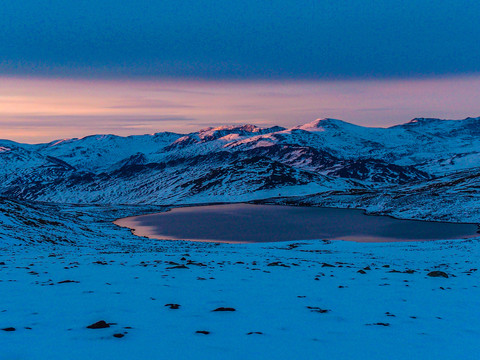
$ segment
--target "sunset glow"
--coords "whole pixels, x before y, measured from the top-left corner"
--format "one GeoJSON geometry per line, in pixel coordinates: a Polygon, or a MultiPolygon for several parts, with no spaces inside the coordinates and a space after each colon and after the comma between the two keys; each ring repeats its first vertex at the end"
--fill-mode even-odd
{"type": "Polygon", "coordinates": [[[329,81],[253,81],[238,82],[192,81],[75,80],[36,79],[5,77],[0,79],[0,137],[25,142],[41,142],[70,137],[79,137],[99,133],[112,133],[120,135],[140,134],[167,131],[186,133],[210,126],[251,123],[261,126],[277,125],[291,127],[324,117],[338,118],[361,125],[385,127],[405,122],[415,117],[463,118],[480,115],[480,77],[465,77],[413,80],[329,81]]]}

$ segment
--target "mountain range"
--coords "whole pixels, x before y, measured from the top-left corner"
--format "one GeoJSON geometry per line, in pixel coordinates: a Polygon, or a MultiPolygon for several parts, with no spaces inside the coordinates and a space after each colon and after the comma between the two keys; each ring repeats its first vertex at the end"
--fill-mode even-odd
{"type": "Polygon", "coordinates": [[[252,125],[215,127],[188,134],[178,134],[169,132],[123,137],[112,135],[94,135],[81,138],[64,139],[41,144],[25,144],[0,139],[0,196],[10,199],[75,204],[154,204],[158,205],[218,202],[257,201],[363,208],[370,212],[389,214],[404,218],[480,222],[479,198],[480,180],[480,117],[461,120],[444,120],[428,118],[416,118],[406,123],[387,128],[362,127],[339,120],[326,118],[288,129],[278,126],[263,128],[252,125]]]}

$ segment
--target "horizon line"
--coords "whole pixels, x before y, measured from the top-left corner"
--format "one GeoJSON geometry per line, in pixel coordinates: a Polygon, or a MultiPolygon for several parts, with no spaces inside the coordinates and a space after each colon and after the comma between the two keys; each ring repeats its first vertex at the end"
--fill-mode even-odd
{"type": "Polygon", "coordinates": [[[286,127],[279,125],[263,126],[259,126],[249,123],[241,123],[228,125],[212,126],[201,128],[194,132],[184,133],[172,131],[160,131],[152,133],[121,135],[110,133],[96,133],[78,137],[55,138],[49,141],[33,143],[27,142],[21,142],[4,138],[0,138],[0,141],[6,141],[18,144],[37,145],[43,145],[61,141],[76,140],[82,140],[90,137],[103,136],[112,136],[121,138],[150,136],[154,136],[160,134],[172,134],[186,136],[199,133],[203,131],[220,130],[241,128],[247,126],[253,126],[258,129],[262,130],[277,127],[284,129],[276,132],[298,129],[303,126],[311,124],[316,122],[332,120],[358,127],[372,129],[390,129],[398,126],[407,125],[414,122],[416,120],[425,120],[448,121],[459,122],[472,119],[480,121],[480,116],[469,116],[462,119],[445,119],[433,117],[414,117],[408,121],[383,127],[381,126],[376,126],[360,125],[340,119],[326,117],[324,118],[318,118],[312,121],[301,124],[291,127],[286,127]]]}

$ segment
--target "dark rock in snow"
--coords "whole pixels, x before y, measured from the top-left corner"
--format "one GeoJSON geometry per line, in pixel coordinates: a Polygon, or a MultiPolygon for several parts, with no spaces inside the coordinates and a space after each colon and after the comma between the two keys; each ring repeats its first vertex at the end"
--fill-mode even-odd
{"type": "Polygon", "coordinates": [[[207,335],[211,333],[209,331],[201,330],[197,330],[196,333],[198,334],[202,334],[207,335]]]}
{"type": "Polygon", "coordinates": [[[109,265],[108,264],[107,262],[98,260],[98,261],[93,262],[93,264],[105,265],[109,265]]]}
{"type": "Polygon", "coordinates": [[[427,274],[427,276],[434,277],[442,277],[447,278],[449,277],[448,274],[442,271],[438,271],[438,270],[436,271],[432,271],[427,274]]]}
{"type": "Polygon", "coordinates": [[[87,328],[92,329],[97,329],[108,328],[111,326],[103,320],[101,320],[88,326],[87,327],[87,328]]]}
{"type": "Polygon", "coordinates": [[[276,266],[287,267],[291,267],[287,265],[282,263],[279,261],[276,262],[273,262],[268,264],[267,266],[276,266]]]}
{"type": "Polygon", "coordinates": [[[116,333],[112,335],[114,336],[112,337],[118,338],[122,338],[126,335],[120,333],[116,333]]]}
{"type": "Polygon", "coordinates": [[[17,330],[13,327],[6,327],[8,328],[4,328],[1,330],[8,332],[15,331],[17,330]]]}
{"type": "Polygon", "coordinates": [[[323,262],[322,267],[336,267],[334,265],[326,263],[324,263],[323,262]]]}
{"type": "Polygon", "coordinates": [[[236,311],[236,309],[229,307],[220,307],[212,311],[215,312],[220,312],[224,311],[222,312],[228,311],[233,312],[231,311],[236,311]]]}
{"type": "Polygon", "coordinates": [[[171,309],[179,309],[181,305],[177,304],[165,304],[165,306],[170,308],[171,309]]]}
{"type": "Polygon", "coordinates": [[[308,306],[306,307],[312,311],[312,312],[325,313],[326,313],[331,311],[327,309],[323,309],[319,307],[317,307],[308,306]]]}
{"type": "Polygon", "coordinates": [[[58,283],[58,284],[69,283],[79,283],[79,281],[71,280],[64,280],[59,282],[58,283]]]}

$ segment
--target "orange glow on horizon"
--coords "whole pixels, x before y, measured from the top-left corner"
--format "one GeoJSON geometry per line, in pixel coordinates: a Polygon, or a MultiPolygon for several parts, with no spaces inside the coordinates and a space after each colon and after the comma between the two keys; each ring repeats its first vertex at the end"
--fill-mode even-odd
{"type": "Polygon", "coordinates": [[[366,126],[388,126],[408,121],[414,117],[461,118],[480,115],[480,77],[468,77],[413,80],[351,81],[226,82],[164,81],[132,81],[32,79],[7,77],[0,78],[0,138],[24,142],[43,142],[60,138],[77,137],[100,133],[112,133],[120,135],[140,134],[167,131],[186,133],[210,126],[250,123],[261,126],[279,125],[289,127],[309,122],[320,117],[331,117],[366,126]]]}

